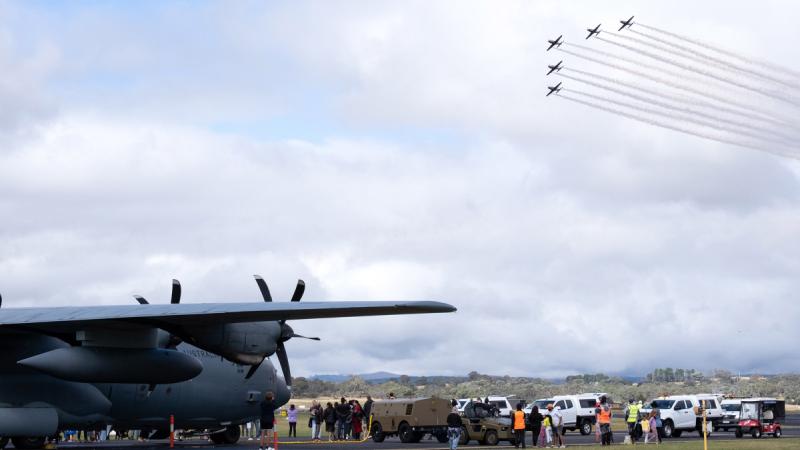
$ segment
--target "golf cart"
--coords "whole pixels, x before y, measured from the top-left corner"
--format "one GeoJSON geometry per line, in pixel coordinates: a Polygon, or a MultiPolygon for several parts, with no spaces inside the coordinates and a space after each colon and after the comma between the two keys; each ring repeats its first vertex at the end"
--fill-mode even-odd
{"type": "Polygon", "coordinates": [[[748,399],[742,401],[740,410],[739,423],[735,434],[737,438],[741,438],[745,433],[750,433],[753,438],[759,438],[765,434],[770,434],[777,438],[781,437],[782,433],[779,421],[785,418],[785,401],[772,399],[748,399]]]}

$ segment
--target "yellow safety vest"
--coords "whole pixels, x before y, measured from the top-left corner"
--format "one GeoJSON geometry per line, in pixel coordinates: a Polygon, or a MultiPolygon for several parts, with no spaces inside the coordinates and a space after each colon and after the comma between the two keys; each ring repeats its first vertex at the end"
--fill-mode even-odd
{"type": "Polygon", "coordinates": [[[636,423],[638,415],[640,408],[638,404],[631,404],[628,411],[629,411],[628,415],[627,422],[632,423],[636,423]]]}

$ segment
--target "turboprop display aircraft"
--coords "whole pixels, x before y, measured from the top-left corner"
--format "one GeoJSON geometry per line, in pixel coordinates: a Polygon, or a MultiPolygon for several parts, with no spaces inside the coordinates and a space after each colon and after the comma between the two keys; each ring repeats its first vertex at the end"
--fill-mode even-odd
{"type": "Polygon", "coordinates": [[[622,31],[623,29],[627,27],[630,28],[633,23],[634,16],[632,16],[627,20],[620,20],[621,25],[618,31],[622,31]]]}
{"type": "Polygon", "coordinates": [[[587,40],[593,36],[595,35],[599,35],[600,31],[600,28],[601,24],[599,24],[593,29],[589,28],[585,29],[589,32],[586,38],[587,40]]]}
{"type": "Polygon", "coordinates": [[[290,302],[274,303],[265,281],[255,276],[264,302],[180,304],[180,284],[174,279],[171,304],[151,304],[141,297],[136,298],[139,304],[113,306],[12,308],[0,308],[0,449],[11,440],[17,449],[42,448],[47,438],[65,429],[100,429],[112,424],[117,430],[140,429],[154,438],[166,437],[171,414],[178,429],[209,429],[215,443],[235,443],[239,438],[239,425],[260,416],[260,402],[268,391],[275,393],[277,407],[287,403],[291,395],[291,375],[285,342],[293,338],[302,338],[287,324],[288,320],[387,315],[454,312],[454,306],[433,301],[379,302],[330,301],[299,303],[306,285],[300,279],[290,302]],[[275,354],[282,370],[282,379],[268,357],[275,354]]]}
{"type": "Polygon", "coordinates": [[[561,65],[563,61],[564,60],[560,61],[556,64],[554,65],[550,65],[546,66],[551,70],[548,71],[546,75],[549,75],[555,71],[560,71],[562,67],[561,65]]]}
{"type": "Polygon", "coordinates": [[[562,39],[563,35],[560,35],[559,37],[554,40],[550,40],[546,41],[551,45],[547,48],[547,51],[551,50],[554,47],[560,47],[563,42],[561,39],[562,39]]]}
{"type": "Polygon", "coordinates": [[[554,86],[548,86],[549,91],[546,95],[546,96],[550,96],[551,94],[560,92],[561,91],[561,87],[562,82],[560,82],[554,86]]]}

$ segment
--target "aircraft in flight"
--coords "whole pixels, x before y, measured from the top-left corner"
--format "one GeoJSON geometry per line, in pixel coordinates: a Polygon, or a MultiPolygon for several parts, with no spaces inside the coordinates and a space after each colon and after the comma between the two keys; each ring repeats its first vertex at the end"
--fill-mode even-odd
{"type": "Polygon", "coordinates": [[[290,302],[273,302],[265,280],[255,276],[264,302],[180,304],[181,285],[174,279],[170,304],[151,304],[141,297],[133,305],[0,308],[0,449],[10,440],[18,450],[43,448],[47,438],[65,429],[99,430],[111,424],[117,430],[137,429],[150,438],[163,438],[168,435],[169,419],[173,414],[177,429],[208,429],[213,443],[234,444],[239,438],[239,425],[260,417],[260,404],[266,392],[274,392],[276,406],[286,405],[291,395],[291,374],[285,343],[293,338],[306,338],[294,332],[286,321],[325,318],[453,312],[457,309],[448,304],[430,301],[384,302],[329,301],[300,303],[306,284],[299,280],[290,302]],[[281,379],[269,358],[272,354],[278,358],[283,375],[281,379]]]}
{"type": "Polygon", "coordinates": [[[551,70],[548,71],[546,75],[549,75],[555,71],[560,71],[562,67],[561,66],[563,60],[561,60],[555,65],[550,65],[546,66],[551,70]]]}
{"type": "Polygon", "coordinates": [[[563,42],[561,39],[562,39],[563,35],[560,35],[559,37],[554,40],[547,40],[550,45],[547,49],[548,52],[550,50],[554,47],[560,47],[563,42]]]}
{"type": "Polygon", "coordinates": [[[548,86],[549,92],[545,95],[548,96],[554,93],[558,93],[561,89],[560,85],[561,87],[562,82],[559,82],[557,85],[553,86],[548,86]]]}
{"type": "Polygon", "coordinates": [[[633,20],[634,16],[632,16],[627,20],[620,20],[619,22],[622,24],[618,31],[622,31],[624,28],[629,27],[633,24],[633,20]]]}
{"type": "Polygon", "coordinates": [[[593,36],[594,35],[599,35],[600,31],[599,29],[601,25],[602,24],[598,24],[594,29],[588,28],[586,29],[589,33],[586,38],[587,40],[593,36]]]}

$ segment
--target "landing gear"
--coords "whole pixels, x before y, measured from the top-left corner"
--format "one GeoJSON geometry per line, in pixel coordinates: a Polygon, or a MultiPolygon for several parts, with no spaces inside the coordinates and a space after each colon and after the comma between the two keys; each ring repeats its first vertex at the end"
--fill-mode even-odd
{"type": "Polygon", "coordinates": [[[239,441],[240,435],[240,429],[238,425],[228,425],[224,430],[210,435],[212,442],[219,445],[226,444],[234,444],[239,441]]]}
{"type": "Polygon", "coordinates": [[[46,437],[15,437],[10,439],[15,448],[22,450],[33,450],[40,449],[44,447],[46,441],[46,437]]]}

